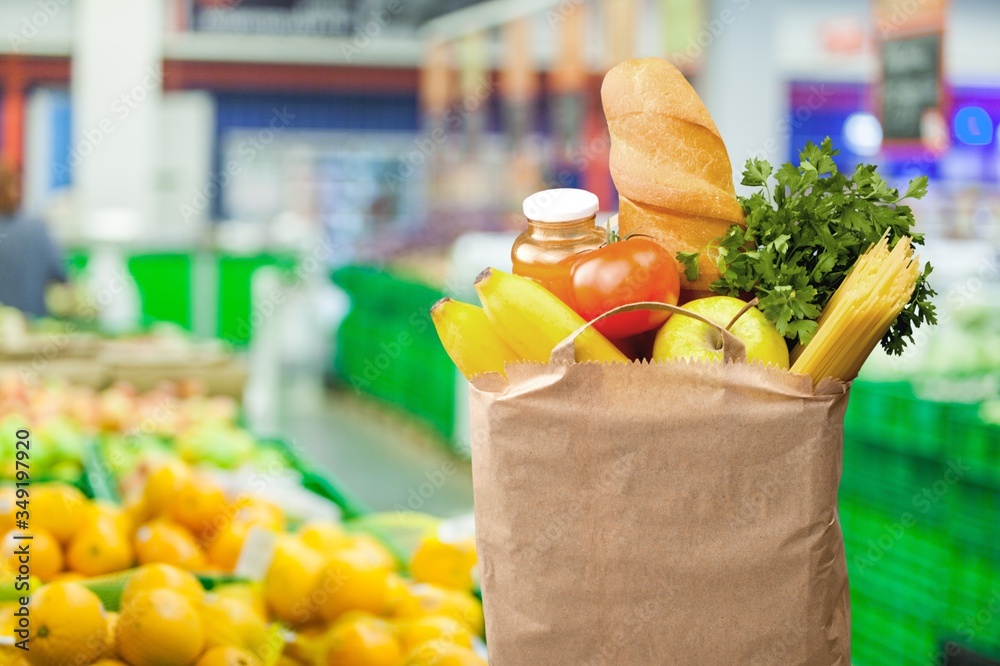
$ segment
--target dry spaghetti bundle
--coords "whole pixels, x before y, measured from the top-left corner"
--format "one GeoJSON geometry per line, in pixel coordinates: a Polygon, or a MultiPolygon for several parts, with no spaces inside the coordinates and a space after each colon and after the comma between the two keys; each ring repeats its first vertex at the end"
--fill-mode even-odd
{"type": "Polygon", "coordinates": [[[848,381],[855,378],[864,362],[911,298],[919,275],[919,257],[913,256],[911,239],[904,235],[890,252],[887,235],[859,258],[853,269],[827,303],[819,320],[817,331],[808,345],[798,345],[793,352],[792,371],[810,375],[816,384],[826,376],[848,381]]]}

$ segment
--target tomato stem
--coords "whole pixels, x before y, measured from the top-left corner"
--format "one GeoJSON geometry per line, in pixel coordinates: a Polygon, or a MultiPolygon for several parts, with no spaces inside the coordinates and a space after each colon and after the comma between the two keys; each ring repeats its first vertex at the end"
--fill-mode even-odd
{"type": "Polygon", "coordinates": [[[618,233],[616,229],[612,229],[611,224],[612,217],[609,217],[606,222],[606,241],[604,245],[605,246],[612,244],[620,240],[618,233]]]}

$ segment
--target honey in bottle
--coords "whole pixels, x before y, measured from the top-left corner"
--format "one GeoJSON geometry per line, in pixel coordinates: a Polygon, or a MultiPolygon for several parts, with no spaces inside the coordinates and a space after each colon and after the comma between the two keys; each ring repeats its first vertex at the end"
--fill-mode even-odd
{"type": "Polygon", "coordinates": [[[566,303],[570,304],[570,270],[577,254],[601,247],[606,241],[606,232],[594,226],[599,205],[597,196],[586,190],[563,188],[537,192],[524,200],[523,210],[529,228],[516,239],[511,252],[514,273],[536,280],[566,303]]]}

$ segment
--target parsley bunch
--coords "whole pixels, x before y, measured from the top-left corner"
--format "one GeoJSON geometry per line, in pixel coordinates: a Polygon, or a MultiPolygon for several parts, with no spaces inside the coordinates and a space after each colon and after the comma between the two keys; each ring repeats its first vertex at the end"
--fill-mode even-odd
{"type": "MultiPolygon", "coordinates": [[[[873,244],[888,232],[891,246],[903,235],[910,236],[915,246],[923,243],[923,235],[913,232],[914,219],[911,209],[900,202],[908,198],[919,199],[927,193],[927,176],[912,179],[904,195],[889,186],[872,165],[860,164],[850,177],[839,171],[832,157],[837,154],[828,136],[818,147],[810,142],[799,154],[800,164],[787,163],[775,172],[766,160],[748,159],[740,183],[761,189],[748,197],[739,197],[745,216],[746,228],[735,224],[705,249],[716,263],[721,278],[710,286],[717,293],[735,296],[748,292],[759,298],[759,308],[790,343],[808,344],[814,334],[822,309],[860,257],[873,244]],[[772,174],[775,185],[772,190],[769,184],[772,174]]],[[[932,269],[926,264],[907,305],[883,338],[880,344],[889,354],[901,354],[916,327],[925,322],[936,323],[935,309],[929,300],[935,293],[926,280],[932,269]]],[[[676,253],[690,281],[698,277],[698,252],[676,253]]]]}

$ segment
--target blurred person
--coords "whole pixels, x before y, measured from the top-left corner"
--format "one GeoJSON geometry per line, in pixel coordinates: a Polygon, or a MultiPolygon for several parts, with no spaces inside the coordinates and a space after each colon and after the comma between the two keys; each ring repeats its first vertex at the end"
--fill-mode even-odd
{"type": "Polygon", "coordinates": [[[27,314],[39,317],[46,316],[45,292],[52,283],[65,283],[67,279],[61,251],[42,222],[20,214],[21,196],[20,176],[16,170],[6,165],[0,165],[0,304],[17,308],[27,314]]]}

